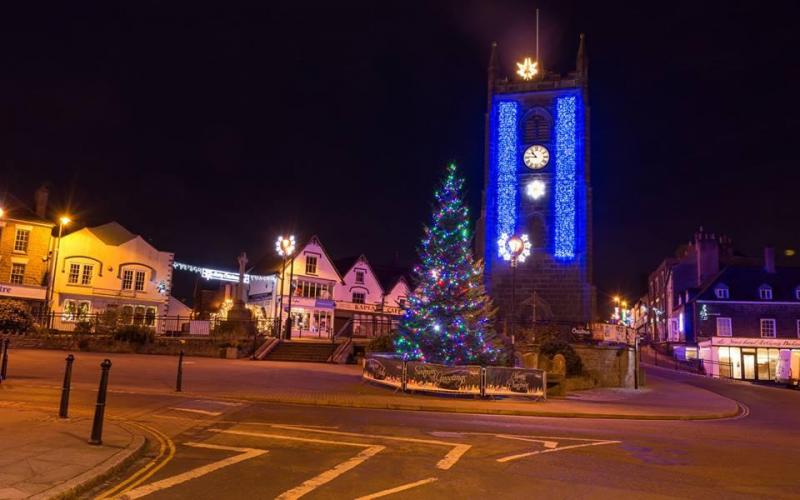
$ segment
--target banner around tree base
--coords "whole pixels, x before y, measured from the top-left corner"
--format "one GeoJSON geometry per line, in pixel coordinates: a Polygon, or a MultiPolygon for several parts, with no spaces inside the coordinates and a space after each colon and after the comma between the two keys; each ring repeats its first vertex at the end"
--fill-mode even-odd
{"type": "Polygon", "coordinates": [[[488,396],[522,396],[546,400],[546,372],[542,370],[499,367],[483,367],[470,365],[462,366],[450,366],[412,361],[407,362],[387,355],[369,354],[364,361],[362,377],[367,380],[401,389],[443,393],[488,396]]]}

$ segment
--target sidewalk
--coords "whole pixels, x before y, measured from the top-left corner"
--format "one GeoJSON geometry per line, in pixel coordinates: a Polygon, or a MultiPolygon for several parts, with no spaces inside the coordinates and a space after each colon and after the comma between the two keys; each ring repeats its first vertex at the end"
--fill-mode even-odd
{"type": "Polygon", "coordinates": [[[2,415],[0,426],[0,499],[43,498],[58,498],[71,496],[91,486],[126,465],[144,450],[145,440],[143,436],[107,420],[103,431],[103,445],[93,446],[88,443],[92,422],[90,418],[82,417],[62,420],[51,414],[17,407],[12,403],[0,404],[2,415]]]}
{"type": "MultiPolygon", "coordinates": [[[[559,417],[661,419],[705,419],[731,417],[739,413],[737,402],[701,388],[660,376],[656,370],[648,370],[647,385],[642,389],[597,389],[572,393],[566,397],[537,402],[522,399],[484,400],[395,392],[391,389],[363,382],[359,366],[201,358],[186,358],[183,369],[183,393],[174,393],[176,357],[121,354],[76,353],[73,387],[95,390],[99,363],[105,356],[113,360],[110,378],[110,393],[117,391],[196,398],[224,398],[264,402],[340,407],[559,417]]],[[[50,387],[57,389],[65,355],[64,351],[22,350],[12,352],[14,364],[11,382],[20,389],[26,386],[50,387]]]]}

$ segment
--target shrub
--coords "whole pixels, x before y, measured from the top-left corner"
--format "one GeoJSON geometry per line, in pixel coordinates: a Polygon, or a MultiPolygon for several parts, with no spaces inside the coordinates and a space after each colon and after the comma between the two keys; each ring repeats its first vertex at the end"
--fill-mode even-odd
{"type": "Polygon", "coordinates": [[[0,300],[0,332],[7,333],[25,333],[31,330],[34,324],[33,318],[24,302],[16,300],[0,300]]]}
{"type": "Polygon", "coordinates": [[[78,322],[75,326],[74,333],[80,335],[84,335],[91,334],[92,330],[94,326],[92,322],[84,320],[78,322]]]}
{"type": "Polygon", "coordinates": [[[583,370],[581,359],[572,346],[562,340],[550,339],[541,344],[540,349],[540,353],[545,355],[551,358],[557,354],[562,354],[565,359],[567,376],[576,376],[581,374],[583,370]]]}
{"type": "Polygon", "coordinates": [[[397,337],[397,333],[390,333],[388,334],[382,335],[371,340],[366,349],[367,352],[396,352],[395,343],[397,337]]]}
{"type": "Polygon", "coordinates": [[[138,325],[126,325],[117,329],[113,334],[114,340],[119,341],[141,344],[152,342],[154,339],[154,331],[150,328],[138,325]]]}

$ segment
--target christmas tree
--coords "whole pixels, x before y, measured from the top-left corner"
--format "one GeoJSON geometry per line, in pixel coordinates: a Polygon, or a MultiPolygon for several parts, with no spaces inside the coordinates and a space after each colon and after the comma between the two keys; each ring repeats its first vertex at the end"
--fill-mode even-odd
{"type": "Polygon", "coordinates": [[[426,227],[419,251],[421,262],[414,270],[418,286],[409,299],[407,308],[400,324],[399,334],[395,344],[397,352],[406,359],[448,364],[483,364],[496,362],[499,352],[489,343],[493,335],[492,322],[494,307],[483,286],[483,263],[474,260],[471,247],[472,236],[469,225],[469,212],[463,200],[463,179],[457,176],[456,165],[450,164],[441,188],[436,192],[432,224],[426,227]]]}

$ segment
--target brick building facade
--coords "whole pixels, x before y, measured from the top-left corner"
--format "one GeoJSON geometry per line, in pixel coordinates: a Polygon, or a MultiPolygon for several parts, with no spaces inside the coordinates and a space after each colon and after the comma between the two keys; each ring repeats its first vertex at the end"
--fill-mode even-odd
{"type": "Polygon", "coordinates": [[[499,320],[509,320],[512,295],[516,297],[514,321],[523,325],[542,320],[583,323],[593,320],[595,307],[595,292],[593,284],[589,117],[588,70],[582,36],[575,71],[565,76],[543,71],[529,79],[509,79],[500,77],[496,46],[493,46],[489,68],[486,122],[484,187],[481,213],[476,230],[476,253],[485,260],[487,289],[499,307],[499,320]],[[530,257],[517,266],[513,295],[510,264],[498,254],[498,240],[504,235],[528,235],[532,245],[530,257]]]}

